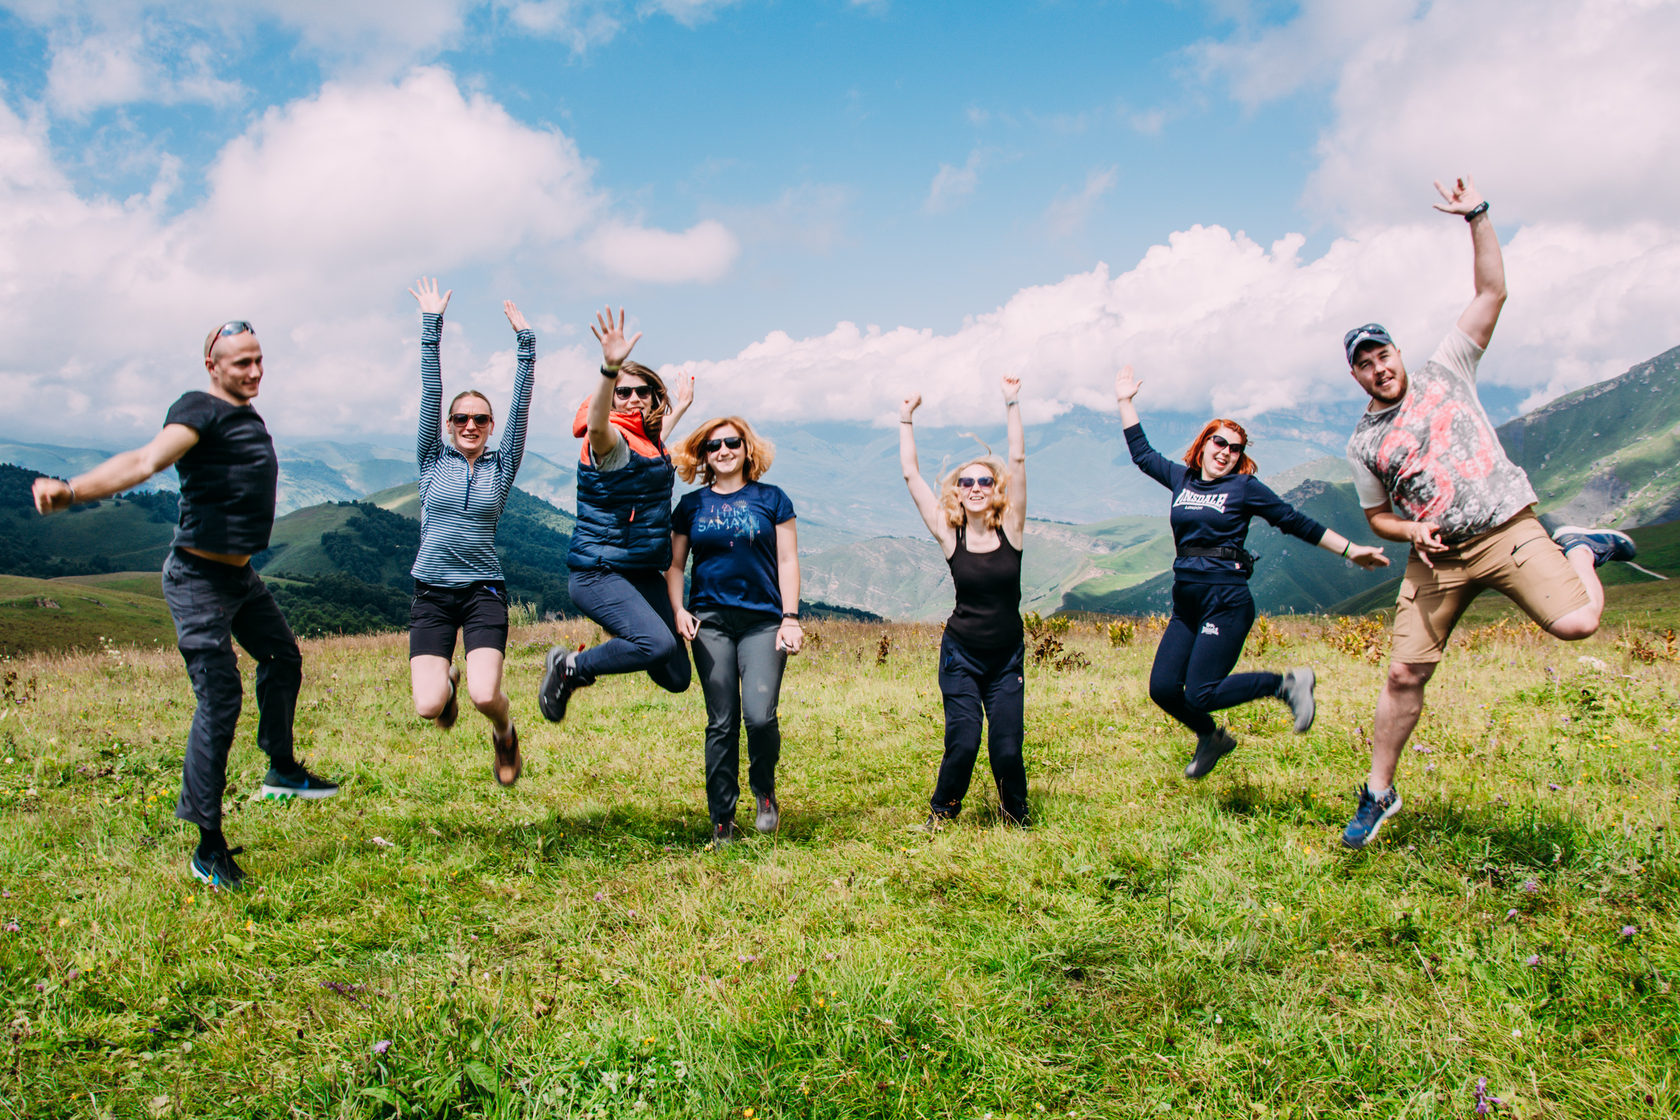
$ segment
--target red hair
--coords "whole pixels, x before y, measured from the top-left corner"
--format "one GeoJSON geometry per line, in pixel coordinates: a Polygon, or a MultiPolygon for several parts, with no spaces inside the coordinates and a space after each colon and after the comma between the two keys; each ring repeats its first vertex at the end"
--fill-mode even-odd
{"type": "Polygon", "coordinates": [[[1184,463],[1193,469],[1200,470],[1202,456],[1206,443],[1222,428],[1232,430],[1240,436],[1244,449],[1243,454],[1230,474],[1257,474],[1257,466],[1248,454],[1249,436],[1245,429],[1233,420],[1218,418],[1209,420],[1184,455],[1184,463]]]}

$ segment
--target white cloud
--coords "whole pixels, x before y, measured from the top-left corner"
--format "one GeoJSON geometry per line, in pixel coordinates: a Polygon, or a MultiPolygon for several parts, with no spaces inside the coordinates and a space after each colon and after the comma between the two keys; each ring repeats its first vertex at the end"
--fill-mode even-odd
{"type": "Polygon", "coordinates": [[[1112,191],[1117,181],[1117,167],[1092,169],[1080,190],[1071,194],[1063,194],[1051,203],[1045,214],[1045,221],[1053,237],[1068,238],[1078,235],[1082,231],[1092,212],[1103,197],[1112,191]]]}
{"type": "Polygon", "coordinates": [[[923,205],[924,211],[931,214],[945,212],[959,199],[964,198],[973,193],[978,184],[983,155],[981,149],[977,148],[971,151],[964,165],[960,168],[947,163],[941,163],[930,185],[929,191],[923,205]]]}
{"type": "Polygon", "coordinates": [[[229,103],[241,97],[244,89],[238,82],[219,78],[210,71],[208,48],[202,44],[187,43],[166,51],[138,31],[98,34],[72,40],[54,50],[47,77],[45,100],[55,111],[76,119],[102,107],[144,101],[167,104],[184,102],[229,103]],[[170,54],[174,67],[166,66],[159,56],[170,54]]]}
{"type": "Polygon", "coordinates": [[[1308,183],[1305,202],[1313,212],[1339,215],[1351,227],[1413,219],[1432,199],[1430,180],[1471,172],[1496,206],[1495,215],[1508,229],[1513,221],[1558,221],[1613,225],[1643,218],[1680,223],[1680,116],[1672,111],[1680,101],[1680,5],[1662,0],[1531,0],[1517,9],[1502,0],[1381,0],[1359,5],[1307,0],[1292,21],[1244,42],[1203,45],[1198,54],[1210,69],[1228,76],[1238,96],[1253,105],[1290,93],[1311,81],[1331,83],[1335,116],[1319,140],[1320,164],[1308,183]]]}
{"type": "MultiPolygon", "coordinates": [[[[995,311],[971,318],[952,334],[841,323],[826,335],[796,339],[776,331],[731,359],[672,367],[696,374],[707,412],[741,409],[766,419],[891,419],[894,403],[910,391],[924,394],[930,423],[983,423],[995,420],[997,379],[1007,372],[1022,374],[1029,420],[1044,420],[1074,405],[1111,410],[1114,368],[1130,361],[1148,383],[1140,408],[1245,415],[1306,402],[1357,397],[1339,348],[1346,327],[1376,318],[1390,327],[1412,363],[1424,361],[1471,297],[1469,239],[1457,219],[1443,218],[1335,242],[1315,261],[1299,257],[1305,238],[1294,234],[1266,247],[1221,228],[1196,226],[1149,250],[1134,268],[1114,276],[1105,264],[1050,285],[1024,289],[995,311]]],[[[1671,295],[1680,285],[1680,242],[1651,239],[1652,229],[1608,236],[1573,226],[1519,231],[1506,250],[1513,296],[1481,372],[1485,382],[1527,389],[1536,399],[1618,372],[1680,341],[1671,295]]]]}
{"type": "Polygon", "coordinates": [[[718,221],[707,219],[680,233],[618,223],[610,224],[591,238],[585,247],[590,257],[610,272],[631,280],[660,283],[707,282],[721,278],[739,254],[739,242],[732,232],[718,221]]]}

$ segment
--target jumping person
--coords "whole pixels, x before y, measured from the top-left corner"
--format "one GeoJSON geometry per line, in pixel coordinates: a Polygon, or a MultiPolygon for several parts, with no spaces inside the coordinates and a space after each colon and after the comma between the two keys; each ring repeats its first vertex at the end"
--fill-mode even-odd
{"type": "Polygon", "coordinates": [[[901,469],[917,511],[941,548],[952,573],[956,601],[941,641],[938,675],[945,715],[944,751],[927,820],[920,827],[934,832],[959,814],[977,756],[984,714],[989,756],[1004,821],[1025,828],[1031,823],[1022,748],[1024,736],[1024,637],[1019,611],[1021,566],[1026,517],[1025,441],[1019,406],[1020,378],[1006,375],[1002,382],[1008,433],[1008,464],[991,454],[964,463],[944,477],[938,497],[919,473],[912,415],[921,402],[920,394],[903,399],[900,410],[901,469]]]}
{"type": "Polygon", "coordinates": [[[749,761],[749,785],[756,807],[756,830],[774,833],[780,822],[775,778],[781,743],[777,706],[786,657],[798,653],[803,640],[799,614],[800,575],[795,517],[791,501],[779,487],[759,481],[772,462],[773,449],[739,416],[704,421],[676,450],[676,469],[686,483],[698,477],[706,485],[683,496],[672,515],[672,563],[666,577],[678,635],[693,643],[694,660],[706,702],[705,775],[714,847],[722,848],[736,839],[735,815],[739,792],[739,730],[745,721],[749,761]],[[694,561],[687,609],[682,604],[684,567],[692,551],[694,561]]]}
{"type": "Polygon", "coordinates": [[[1176,548],[1171,614],[1150,672],[1150,699],[1197,735],[1197,745],[1183,775],[1191,780],[1205,777],[1237,741],[1208,714],[1261,698],[1276,697],[1291,706],[1296,734],[1308,731],[1315,717],[1314,671],[1300,666],[1285,674],[1259,672],[1232,674],[1257,613],[1248,585],[1253,559],[1244,546],[1251,519],[1257,515],[1285,533],[1337,554],[1368,570],[1389,564],[1381,549],[1355,544],[1289,505],[1255,477],[1256,464],[1247,454],[1249,436],[1238,423],[1225,419],[1210,419],[1184,455],[1183,464],[1169,461],[1149,444],[1133,401],[1141,385],[1128,365],[1116,375],[1116,395],[1132,462],[1144,473],[1173,492],[1170,521],[1176,548]]]}
{"type": "Polygon", "coordinates": [[[439,295],[437,279],[421,278],[413,294],[421,309],[421,398],[417,445],[422,538],[411,573],[415,582],[410,628],[411,685],[417,713],[447,731],[457,721],[460,669],[452,662],[458,629],[465,648],[469,697],[491,724],[495,779],[504,786],[515,784],[522,770],[522,757],[502,679],[508,629],[507,586],[494,545],[497,524],[521,463],[535,364],[535,336],[512,301],[504,301],[503,310],[516,335],[517,357],[513,397],[499,449],[487,448],[495,423],[489,399],[470,389],[455,395],[447,412],[451,443],[440,440],[441,375],[439,353],[443,318],[452,290],[439,295]]]}
{"type": "Polygon", "coordinates": [[[642,333],[626,340],[622,308],[615,325],[610,307],[591,329],[603,347],[602,379],[575,416],[574,435],[583,438],[577,475],[577,519],[568,556],[568,591],[574,605],[614,637],[596,647],[571,651],[558,646],[549,649],[537,699],[544,718],[557,722],[564,718],[572,693],[603,675],[644,671],[666,691],[681,693],[692,678],[687,651],[677,633],[665,576],[671,564],[671,502],[675,471],[662,437],[673,428],[692,402],[692,377],[681,377],[673,394],[653,370],[627,358],[642,333]]]}
{"type": "Polygon", "coordinates": [[[232,642],[235,638],[257,662],[255,690],[259,711],[257,742],[271,762],[259,793],[265,797],[325,798],[337,793],[338,786],[309,772],[294,756],[293,719],[302,678],[302,660],[297,640],[249,558],[268,546],[275,512],[278,465],[273,443],[262,419],[252,406],[263,376],[263,354],[250,322],[230,320],[209,332],[202,351],[210,389],[185,393],[168,409],[162,430],[147,445],[115,456],[67,482],[41,477],[32,484],[35,505],[42,515],[131,489],[174,464],[180,477],[179,524],[162,570],[163,588],[197,703],[188,738],[176,816],[199,826],[200,842],[188,861],[193,876],[216,887],[238,891],[246,878],[221,830],[228,757],[242,702],[241,678],[232,642]]]}
{"type": "Polygon", "coordinates": [[[1510,598],[1546,631],[1563,640],[1582,640],[1597,630],[1605,601],[1596,566],[1635,556],[1634,541],[1618,531],[1564,527],[1552,539],[1532,512],[1537,498],[1525,473],[1508,459],[1477,394],[1476,372],[1507,296],[1501,250],[1482,197],[1469,177],[1434,185],[1444,200],[1434,208],[1467,220],[1473,248],[1474,297],[1430,359],[1414,374],[1409,374],[1389,333],[1376,322],[1355,327],[1343,337],[1351,375],[1371,399],[1347,446],[1363,512],[1377,535],[1412,546],[1395,615],[1390,665],[1373,724],[1371,766],[1342,842],[1353,849],[1365,846],[1403,803],[1392,783],[1401,752],[1421,713],[1424,691],[1461,613],[1480,592],[1491,587],[1510,598]]]}

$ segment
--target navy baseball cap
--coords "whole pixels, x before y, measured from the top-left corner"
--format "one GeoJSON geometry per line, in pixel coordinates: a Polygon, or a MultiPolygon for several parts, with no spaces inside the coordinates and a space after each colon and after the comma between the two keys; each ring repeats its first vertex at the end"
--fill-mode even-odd
{"type": "Polygon", "coordinates": [[[1349,366],[1353,365],[1357,350],[1366,343],[1374,343],[1380,346],[1394,344],[1392,338],[1382,325],[1375,323],[1369,323],[1349,330],[1344,337],[1344,346],[1349,366]]]}

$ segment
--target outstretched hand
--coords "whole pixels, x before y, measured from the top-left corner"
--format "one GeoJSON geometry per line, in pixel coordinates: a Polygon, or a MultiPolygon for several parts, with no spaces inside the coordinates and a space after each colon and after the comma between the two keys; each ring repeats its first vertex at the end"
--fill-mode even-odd
{"type": "Polygon", "coordinates": [[[670,387],[672,410],[679,413],[686,410],[693,401],[695,378],[693,374],[677,373],[674,378],[670,387]]]}
{"type": "Polygon", "coordinates": [[[1002,379],[1002,391],[1004,400],[1006,404],[1014,403],[1018,400],[1021,387],[1021,378],[1016,375],[1005,375],[1002,379]]]}
{"type": "Polygon", "coordinates": [[[64,480],[42,476],[35,479],[32,485],[32,494],[35,506],[42,516],[70,507],[74,493],[64,480]]]}
{"type": "Polygon", "coordinates": [[[1475,186],[1472,178],[1465,176],[1455,180],[1450,188],[1438,180],[1433,183],[1445,202],[1433,204],[1435,209],[1442,212],[1462,215],[1467,214],[1483,202],[1483,197],[1475,186]]]}
{"type": "Polygon", "coordinates": [[[620,367],[628,357],[635,344],[642,336],[641,332],[626,340],[624,328],[625,316],[623,308],[619,309],[616,326],[610,306],[605,309],[605,316],[597,312],[597,324],[591,327],[592,332],[601,344],[604,365],[610,368],[620,367]]]}
{"type": "Polygon", "coordinates": [[[413,288],[408,289],[410,293],[418,302],[423,314],[443,314],[452,295],[452,289],[444,292],[440,297],[438,279],[422,277],[417,282],[417,290],[413,288]]]}
{"type": "Polygon", "coordinates": [[[526,320],[512,300],[504,300],[503,309],[510,324],[516,333],[526,331],[530,329],[526,320]]]}
{"type": "Polygon", "coordinates": [[[1119,403],[1133,400],[1140,389],[1142,382],[1135,378],[1133,369],[1129,364],[1119,370],[1116,375],[1115,386],[1116,398],[1119,403]]]}
{"type": "Polygon", "coordinates": [[[900,409],[900,422],[910,422],[913,418],[913,414],[923,401],[919,393],[902,399],[900,409]]]}
{"type": "Polygon", "coordinates": [[[1373,570],[1389,566],[1390,562],[1380,547],[1356,545],[1351,546],[1346,558],[1365,570],[1373,570]]]}

